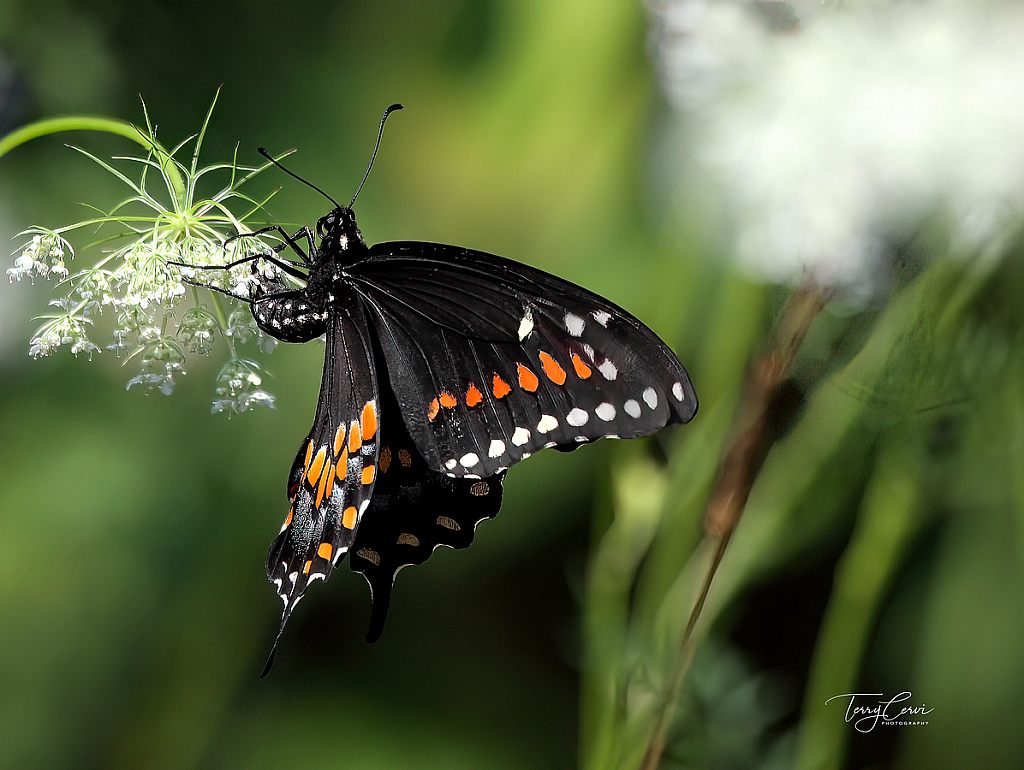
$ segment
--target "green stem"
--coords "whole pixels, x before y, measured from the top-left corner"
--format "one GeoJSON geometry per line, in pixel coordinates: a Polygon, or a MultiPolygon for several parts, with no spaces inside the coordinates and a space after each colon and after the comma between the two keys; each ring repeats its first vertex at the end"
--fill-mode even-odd
{"type": "Polygon", "coordinates": [[[213,290],[209,290],[210,298],[224,338],[228,345],[232,359],[237,357],[233,338],[228,336],[227,332],[229,325],[229,319],[223,302],[219,294],[213,290]]]}
{"type": "Polygon", "coordinates": [[[180,172],[165,148],[146,133],[127,121],[93,116],[72,115],[43,119],[23,126],[0,139],[0,158],[17,147],[34,139],[44,136],[70,130],[88,130],[105,132],[121,136],[136,142],[160,157],[162,167],[167,174],[173,188],[176,199],[181,202],[185,201],[187,193],[186,186],[180,172]]]}
{"type": "Polygon", "coordinates": [[[665,473],[636,449],[623,451],[616,465],[612,493],[615,516],[594,552],[587,572],[587,600],[584,607],[584,631],[587,642],[581,686],[581,767],[590,770],[615,767],[621,754],[622,735],[614,727],[625,718],[621,688],[628,671],[628,643],[627,630],[630,608],[630,595],[636,571],[656,535],[666,487],[665,473]]]}
{"type": "Polygon", "coordinates": [[[882,601],[902,561],[907,548],[923,523],[918,509],[921,494],[920,465],[921,451],[905,436],[887,446],[880,452],[851,541],[837,570],[835,583],[816,648],[806,695],[796,763],[797,770],[837,770],[842,766],[851,727],[843,715],[848,702],[842,695],[855,692],[867,643],[882,601]]]}

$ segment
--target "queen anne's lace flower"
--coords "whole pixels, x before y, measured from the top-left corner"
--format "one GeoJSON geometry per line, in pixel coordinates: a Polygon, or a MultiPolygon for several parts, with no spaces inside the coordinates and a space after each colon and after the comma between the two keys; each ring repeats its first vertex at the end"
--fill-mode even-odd
{"type": "Polygon", "coordinates": [[[243,197],[249,210],[259,210],[259,204],[239,194],[238,186],[261,169],[244,169],[249,175],[240,177],[234,164],[199,169],[195,163],[207,124],[197,136],[192,166],[186,167],[160,149],[152,128],[145,144],[153,150],[147,157],[120,158],[145,170],[137,183],[105,161],[79,150],[132,188],[132,195],[106,215],[55,230],[34,227],[23,234],[31,236],[7,271],[9,280],[55,278],[63,296],[51,302],[61,313],[50,315],[29,344],[32,357],[48,356],[67,345],[75,355],[101,353],[101,347],[88,338],[97,317],[111,307],[117,320],[107,350],[139,364],[139,371],[127,384],[169,394],[184,371],[185,353],[210,354],[219,338],[228,347],[231,359],[227,367],[238,375],[218,383],[215,411],[239,412],[255,405],[273,405],[273,398],[259,388],[258,366],[252,361],[241,362],[235,348],[252,338],[257,329],[247,307],[231,308],[217,289],[247,298],[254,268],[251,259],[226,270],[207,268],[270,251],[269,246],[255,237],[229,238],[224,233],[245,232],[245,225],[226,208],[231,199],[243,197]],[[75,255],[64,234],[83,228],[107,234],[100,261],[77,272],[69,271],[64,259],[75,255]],[[201,178],[211,171],[230,171],[232,180],[210,199],[199,199],[196,188],[201,178]],[[207,304],[201,303],[199,289],[186,287],[181,277],[211,286],[207,304]],[[152,180],[162,180],[165,190],[151,190],[152,180]],[[124,234],[109,238],[111,229],[124,234]],[[194,300],[191,308],[183,309],[189,299],[194,300]]]}
{"type": "Polygon", "coordinates": [[[258,373],[258,366],[251,360],[237,359],[228,363],[220,372],[216,389],[219,398],[214,401],[212,408],[213,412],[241,413],[255,406],[274,407],[274,397],[260,388],[262,380],[258,373]]]}
{"type": "Polygon", "coordinates": [[[66,279],[69,273],[64,263],[65,255],[75,255],[69,244],[57,233],[38,228],[30,231],[35,233],[30,241],[22,247],[20,255],[15,259],[13,267],[6,270],[10,282],[19,281],[25,277],[32,279],[36,277],[44,278],[56,276],[60,280],[66,279]]]}

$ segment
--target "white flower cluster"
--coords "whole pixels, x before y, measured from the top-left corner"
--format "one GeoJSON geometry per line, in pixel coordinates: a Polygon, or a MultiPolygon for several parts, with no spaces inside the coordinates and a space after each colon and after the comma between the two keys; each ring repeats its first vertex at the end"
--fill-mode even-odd
{"type": "Polygon", "coordinates": [[[218,376],[216,391],[218,397],[213,403],[211,412],[227,412],[231,414],[237,414],[256,406],[266,406],[274,409],[275,397],[261,389],[262,380],[258,373],[259,367],[255,362],[243,359],[234,359],[224,366],[218,376]]]}
{"type": "MultiPolygon", "coordinates": [[[[168,151],[161,145],[145,108],[146,129],[135,138],[145,149],[144,155],[115,158],[142,170],[137,180],[83,148],[73,148],[131,188],[131,194],[107,212],[93,206],[96,217],[54,230],[35,226],[21,234],[31,236],[8,271],[10,281],[55,276],[64,297],[49,303],[61,312],[50,314],[29,345],[32,357],[48,356],[61,346],[69,346],[73,353],[100,353],[102,348],[88,338],[98,316],[110,308],[116,320],[108,350],[138,362],[139,372],[126,385],[171,394],[177,377],[184,375],[186,354],[211,354],[218,337],[231,357],[218,382],[215,411],[244,411],[254,405],[273,405],[273,398],[259,388],[258,364],[240,358],[237,348],[259,333],[247,304],[231,306],[232,299],[247,302],[256,270],[271,278],[279,268],[257,257],[274,253],[262,237],[248,234],[245,219],[234,216],[230,203],[244,202],[248,217],[261,210],[268,199],[259,202],[241,191],[239,187],[271,164],[251,169],[232,162],[200,167],[197,161],[216,98],[199,133],[168,151]],[[82,229],[105,230],[98,262],[73,274],[65,265],[65,256],[74,254],[64,235],[82,229]],[[211,197],[203,197],[204,178],[213,172],[230,177],[211,197]],[[192,143],[191,162],[186,166],[174,156],[192,143]],[[225,239],[226,231],[244,235],[225,239]]],[[[100,119],[103,129],[122,133],[123,122],[100,119]]],[[[54,131],[76,127],[77,117],[69,122],[54,131]]]]}
{"type": "MultiPolygon", "coordinates": [[[[61,233],[35,228],[31,240],[24,246],[8,274],[11,281],[27,278],[56,277],[70,288],[66,297],[49,303],[64,312],[49,315],[30,343],[29,353],[34,357],[48,356],[61,346],[69,346],[75,355],[102,351],[88,336],[96,317],[107,307],[113,308],[117,321],[113,333],[114,342],[106,347],[117,355],[139,356],[141,373],[129,380],[128,387],[136,385],[170,394],[176,375],[184,374],[185,353],[179,341],[192,353],[209,354],[217,327],[216,319],[204,307],[194,307],[183,314],[176,334],[163,331],[187,292],[180,278],[182,270],[167,263],[179,261],[200,264],[223,262],[226,252],[209,240],[148,237],[138,239],[106,256],[100,263],[71,276],[64,264],[65,255],[74,253],[61,233]]],[[[241,296],[247,296],[251,265],[245,262],[227,271],[192,270],[210,286],[225,287],[241,296]]],[[[250,313],[238,311],[232,314],[230,327],[225,333],[242,343],[257,331],[250,313]]]]}
{"type": "Polygon", "coordinates": [[[734,221],[737,258],[756,279],[782,283],[802,282],[808,277],[865,297],[885,282],[884,256],[889,246],[938,218],[951,233],[950,252],[967,256],[996,254],[1024,220],[1024,44],[1024,10],[1019,3],[957,2],[880,3],[824,10],[783,34],[756,20],[749,3],[676,0],[662,5],[658,55],[670,100],[699,131],[697,152],[711,173],[698,181],[705,186],[717,178],[734,221]]]}
{"type": "Polygon", "coordinates": [[[56,233],[51,231],[36,231],[30,242],[21,249],[21,254],[15,259],[14,266],[6,271],[10,282],[19,281],[25,277],[32,279],[37,277],[46,278],[55,276],[59,279],[66,279],[69,273],[64,263],[65,256],[69,254],[73,257],[74,253],[69,243],[56,233]]]}

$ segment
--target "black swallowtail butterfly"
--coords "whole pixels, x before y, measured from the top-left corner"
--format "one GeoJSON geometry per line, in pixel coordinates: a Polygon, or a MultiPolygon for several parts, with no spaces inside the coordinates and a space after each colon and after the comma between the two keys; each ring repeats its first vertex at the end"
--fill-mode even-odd
{"type": "Polygon", "coordinates": [[[290,509],[268,555],[266,570],[284,604],[278,640],[292,611],[314,580],[325,580],[348,552],[351,569],[364,575],[370,586],[372,605],[368,642],[380,637],[396,573],[404,566],[423,563],[437,546],[469,547],[478,523],[498,514],[506,469],[546,447],[568,450],[603,437],[632,438],[647,435],[671,423],[687,423],[697,411],[697,399],[686,371],[671,350],[649,328],[617,305],[572,283],[508,259],[455,246],[420,242],[395,242],[366,246],[350,206],[336,206],[316,223],[316,238],[306,227],[291,237],[279,226],[273,228],[300,260],[292,264],[270,257],[286,273],[305,282],[302,290],[256,272],[249,303],[259,329],[280,341],[303,342],[327,335],[320,393],[312,429],[300,447],[287,480],[290,509]]]}

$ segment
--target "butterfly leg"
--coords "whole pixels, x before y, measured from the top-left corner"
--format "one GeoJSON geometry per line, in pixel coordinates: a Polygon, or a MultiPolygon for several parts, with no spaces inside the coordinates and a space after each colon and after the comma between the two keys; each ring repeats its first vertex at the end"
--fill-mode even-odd
{"type": "MultiPolygon", "coordinates": [[[[238,300],[248,303],[253,302],[250,298],[239,295],[227,290],[208,284],[193,280],[182,275],[178,277],[180,281],[189,285],[212,290],[221,293],[238,300]]],[[[168,264],[175,264],[181,266],[198,268],[198,266],[183,265],[179,263],[168,262],[168,264]]],[[[222,269],[222,268],[210,266],[203,266],[207,269],[222,269]]]]}
{"type": "MultiPolygon", "coordinates": [[[[281,260],[266,253],[248,255],[223,265],[194,265],[172,260],[168,260],[166,264],[181,267],[185,267],[197,270],[228,270],[246,262],[253,262],[255,271],[255,261],[263,259],[277,266],[284,272],[301,280],[308,280],[307,274],[299,269],[305,267],[304,263],[299,263],[281,260]]],[[[182,280],[193,285],[204,285],[183,278],[182,280]]]]}
{"type": "Polygon", "coordinates": [[[277,254],[287,246],[299,255],[303,263],[309,263],[309,258],[307,254],[299,245],[299,240],[305,240],[308,248],[311,252],[315,251],[314,237],[308,225],[299,229],[294,235],[290,235],[279,225],[273,225],[248,233],[240,233],[225,240],[224,247],[233,241],[246,237],[253,237],[272,232],[280,236],[284,243],[273,249],[277,254]]]}

